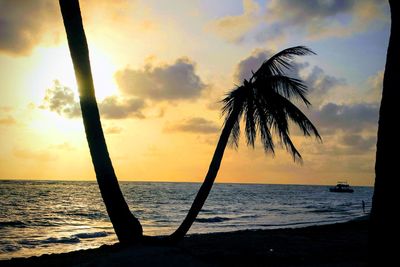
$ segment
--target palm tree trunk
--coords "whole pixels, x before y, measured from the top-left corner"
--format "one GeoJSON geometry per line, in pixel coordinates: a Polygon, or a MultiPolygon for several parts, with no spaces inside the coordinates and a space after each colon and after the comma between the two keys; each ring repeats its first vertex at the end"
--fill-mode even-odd
{"type": "Polygon", "coordinates": [[[391,31],[387,53],[387,57],[384,76],[382,97],[379,116],[379,121],[377,139],[377,146],[375,170],[376,175],[370,222],[369,251],[371,266],[386,266],[384,262],[389,263],[390,258],[394,259],[395,255],[394,250],[395,244],[399,241],[394,239],[394,233],[398,231],[396,214],[399,209],[398,202],[398,189],[396,181],[398,178],[398,155],[400,150],[400,146],[398,132],[395,125],[399,120],[398,108],[400,96],[400,77],[399,73],[400,65],[400,35],[399,20],[400,2],[397,0],[389,0],[391,12],[391,31]]]}
{"type": "Polygon", "coordinates": [[[231,116],[227,119],[223,129],[211,162],[206,176],[203,183],[198,192],[187,215],[181,224],[176,231],[167,238],[173,243],[180,241],[187,233],[194,222],[199,213],[203,206],[210,192],[218,172],[224,153],[227,144],[233,127],[235,123],[238,118],[239,110],[237,109],[232,112],[231,116]]]}
{"type": "Polygon", "coordinates": [[[118,238],[121,243],[131,243],[139,241],[142,236],[142,228],[140,222],[132,215],[120,189],[108,152],[102,128],[97,104],[95,96],[94,88],[90,64],[88,47],[83,27],[79,4],[79,0],[59,0],[60,5],[66,31],[71,56],[73,63],[80,96],[80,103],[85,130],[92,160],[101,194],[114,229],[118,238]]]}

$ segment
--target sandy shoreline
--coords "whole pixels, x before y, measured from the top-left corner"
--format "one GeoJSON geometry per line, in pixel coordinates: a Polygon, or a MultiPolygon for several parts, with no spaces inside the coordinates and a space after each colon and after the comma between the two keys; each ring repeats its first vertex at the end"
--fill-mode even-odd
{"type": "Polygon", "coordinates": [[[291,229],[263,230],[251,230],[223,233],[202,234],[189,236],[182,242],[175,246],[162,247],[158,246],[142,246],[122,247],[118,245],[104,246],[96,249],[84,250],[60,254],[44,255],[37,257],[21,258],[4,261],[0,261],[0,266],[139,266],[325,266],[366,266],[368,229],[368,222],[364,220],[337,224],[291,229]]]}

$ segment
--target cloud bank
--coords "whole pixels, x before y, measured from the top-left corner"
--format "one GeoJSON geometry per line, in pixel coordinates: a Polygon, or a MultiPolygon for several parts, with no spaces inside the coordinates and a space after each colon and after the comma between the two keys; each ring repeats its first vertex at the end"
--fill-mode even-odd
{"type": "Polygon", "coordinates": [[[357,33],[363,32],[382,23],[386,23],[387,2],[380,0],[365,0],[361,1],[353,0],[323,0],[319,1],[313,0],[306,0],[302,1],[294,0],[274,0],[268,1],[264,7],[260,7],[255,1],[249,0],[243,0],[243,14],[235,16],[226,16],[215,20],[210,23],[213,32],[229,42],[238,43],[245,39],[251,37],[254,41],[263,43],[268,41],[269,45],[273,46],[287,39],[290,35],[302,33],[309,39],[320,39],[334,37],[345,37],[357,33]]]}
{"type": "Polygon", "coordinates": [[[58,2],[50,0],[37,0],[33,1],[19,0],[0,0],[0,52],[2,52],[13,55],[28,55],[36,45],[44,40],[46,33],[49,29],[48,25],[56,25],[56,19],[60,20],[60,13],[58,10],[58,2]]]}
{"type": "Polygon", "coordinates": [[[185,100],[198,98],[206,86],[201,79],[195,72],[196,67],[194,62],[187,58],[183,57],[184,58],[179,58],[172,64],[167,64],[159,66],[155,66],[148,64],[142,69],[134,69],[126,68],[116,72],[115,77],[118,85],[122,93],[129,96],[134,96],[145,99],[149,99],[155,101],[160,101],[167,100],[171,101],[180,100],[185,100]]]}

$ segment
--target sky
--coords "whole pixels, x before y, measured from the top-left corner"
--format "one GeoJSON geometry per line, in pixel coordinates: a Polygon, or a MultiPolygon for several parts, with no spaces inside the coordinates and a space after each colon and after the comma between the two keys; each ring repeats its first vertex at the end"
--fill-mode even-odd
{"type": "MultiPolygon", "coordinates": [[[[96,94],[109,152],[118,178],[127,181],[156,181],[201,182],[209,166],[223,123],[220,100],[246,78],[274,53],[291,46],[304,45],[315,51],[316,55],[297,58],[293,63],[295,67],[288,75],[302,79],[310,87],[308,96],[312,105],[309,109],[296,103],[309,117],[321,134],[323,141],[302,137],[301,132],[294,128],[291,132],[292,139],[303,157],[303,164],[296,163],[283,148],[277,149],[275,155],[265,153],[258,138],[254,148],[248,147],[242,137],[238,149],[227,147],[216,182],[292,184],[334,184],[339,180],[346,180],[353,185],[373,185],[378,114],[390,26],[390,14],[387,2],[383,0],[191,0],[80,0],[81,8],[89,49],[96,94]]],[[[37,179],[94,180],[95,176],[89,153],[80,112],[78,92],[58,2],[54,0],[0,0],[0,179],[37,179]]]]}

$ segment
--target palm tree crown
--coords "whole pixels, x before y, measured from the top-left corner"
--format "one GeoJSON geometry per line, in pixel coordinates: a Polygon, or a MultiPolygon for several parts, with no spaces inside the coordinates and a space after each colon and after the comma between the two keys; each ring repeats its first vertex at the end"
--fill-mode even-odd
{"type": "Polygon", "coordinates": [[[221,112],[226,116],[225,124],[229,118],[234,119],[234,123],[229,140],[237,148],[240,134],[240,121],[242,117],[245,123],[245,132],[247,144],[253,147],[256,139],[256,135],[258,130],[265,151],[274,153],[275,147],[272,136],[271,129],[275,131],[276,135],[284,146],[292,155],[294,160],[302,161],[301,155],[294,145],[290,137],[289,126],[289,121],[291,121],[300,128],[305,136],[315,135],[320,140],[322,140],[316,128],[306,116],[290,101],[294,98],[300,100],[308,107],[312,104],[306,99],[307,87],[301,80],[284,75],[284,71],[294,68],[291,62],[295,55],[300,55],[315,54],[311,50],[303,46],[298,46],[283,50],[264,62],[261,66],[252,76],[249,80],[244,80],[243,84],[230,92],[226,96],[222,101],[224,105],[221,112]]]}
{"type": "Polygon", "coordinates": [[[271,131],[275,131],[280,141],[292,155],[294,160],[302,161],[301,155],[294,145],[290,138],[289,123],[291,121],[300,128],[305,136],[315,135],[318,140],[322,140],[316,128],[304,114],[290,101],[297,98],[308,107],[311,103],[306,99],[307,87],[301,80],[284,75],[284,71],[293,68],[292,59],[296,56],[315,54],[309,48],[298,46],[283,50],[264,62],[249,80],[244,80],[243,84],[230,92],[226,96],[222,101],[224,105],[222,111],[226,117],[221,134],[206,176],[187,215],[180,226],[169,238],[173,241],[177,241],[183,238],[190,228],[204,204],[215,180],[229,139],[234,146],[238,146],[240,131],[240,123],[242,116],[245,122],[245,132],[248,145],[254,146],[257,131],[259,133],[265,151],[274,153],[275,147],[271,131]]]}

